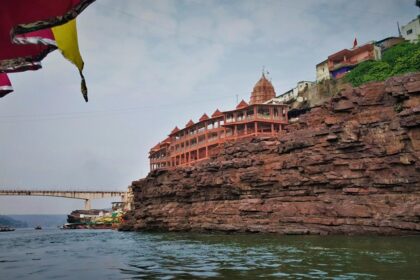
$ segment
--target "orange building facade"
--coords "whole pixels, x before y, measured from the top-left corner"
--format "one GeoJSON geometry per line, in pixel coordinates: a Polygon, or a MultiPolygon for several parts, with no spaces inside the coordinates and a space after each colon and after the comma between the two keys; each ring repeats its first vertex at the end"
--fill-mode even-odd
{"type": "Polygon", "coordinates": [[[190,120],[183,129],[175,128],[166,139],[159,143],[151,149],[149,153],[150,165],[150,170],[163,169],[169,169],[184,166],[190,166],[198,162],[217,154],[221,145],[227,141],[234,141],[240,138],[258,136],[274,136],[279,134],[288,123],[288,106],[283,104],[263,104],[275,97],[275,91],[270,81],[263,75],[254,87],[249,104],[242,100],[234,110],[222,112],[216,110],[210,117],[204,113],[197,123],[190,120]]]}
{"type": "Polygon", "coordinates": [[[341,78],[348,72],[359,64],[364,61],[371,60],[379,60],[381,57],[381,48],[372,43],[369,43],[359,47],[355,46],[354,48],[350,49],[344,49],[328,57],[328,68],[333,78],[341,78]]]}

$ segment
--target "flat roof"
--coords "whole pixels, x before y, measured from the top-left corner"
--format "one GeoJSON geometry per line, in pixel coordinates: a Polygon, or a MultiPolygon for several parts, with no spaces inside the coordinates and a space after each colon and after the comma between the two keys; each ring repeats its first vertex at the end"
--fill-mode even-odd
{"type": "Polygon", "coordinates": [[[345,55],[351,54],[352,55],[358,54],[360,52],[367,51],[365,50],[373,49],[373,45],[372,43],[368,43],[358,47],[357,47],[353,49],[344,49],[329,56],[328,59],[329,60],[339,59],[345,55]]]}

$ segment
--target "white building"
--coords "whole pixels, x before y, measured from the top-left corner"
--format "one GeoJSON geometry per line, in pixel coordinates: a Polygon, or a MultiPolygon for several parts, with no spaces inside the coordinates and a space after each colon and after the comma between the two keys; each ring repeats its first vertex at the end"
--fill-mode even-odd
{"type": "Polygon", "coordinates": [[[298,91],[298,93],[300,93],[306,90],[315,85],[315,83],[311,81],[300,81],[297,83],[297,87],[296,87],[298,91]]]}
{"type": "MultiPolygon", "coordinates": [[[[298,95],[297,87],[294,88],[278,96],[273,99],[273,100],[277,101],[274,103],[285,103],[293,99],[296,99],[298,95]]],[[[269,100],[268,102],[270,102],[269,100]]]]}
{"type": "Polygon", "coordinates": [[[267,104],[273,104],[286,103],[292,100],[297,100],[298,98],[298,94],[314,86],[315,84],[314,82],[308,81],[302,81],[298,82],[296,87],[264,103],[267,104]]]}
{"type": "Polygon", "coordinates": [[[326,60],[316,65],[316,82],[321,82],[321,81],[330,79],[330,73],[328,67],[328,60],[326,60]]]}
{"type": "Polygon", "coordinates": [[[420,18],[418,17],[415,19],[414,19],[407,24],[401,27],[401,31],[403,38],[410,41],[411,42],[416,42],[419,40],[420,32],[420,18]]]}

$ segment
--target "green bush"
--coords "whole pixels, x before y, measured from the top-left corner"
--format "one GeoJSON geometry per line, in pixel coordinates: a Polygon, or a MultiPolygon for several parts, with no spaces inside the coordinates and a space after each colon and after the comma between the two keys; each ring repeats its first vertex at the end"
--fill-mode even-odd
{"type": "Polygon", "coordinates": [[[389,49],[384,52],[381,61],[367,61],[363,62],[356,67],[344,77],[345,81],[349,82],[354,86],[358,86],[367,82],[374,81],[382,81],[392,76],[412,72],[416,72],[420,71],[420,43],[415,43],[403,42],[389,49]]]}

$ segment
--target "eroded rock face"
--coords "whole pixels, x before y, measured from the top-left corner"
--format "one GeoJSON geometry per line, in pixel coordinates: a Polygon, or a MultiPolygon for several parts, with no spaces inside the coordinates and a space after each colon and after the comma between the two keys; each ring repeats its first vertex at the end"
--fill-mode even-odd
{"type": "Polygon", "coordinates": [[[268,232],[286,234],[420,234],[420,73],[393,78],[384,83],[372,83],[355,89],[349,88],[334,97],[327,103],[301,116],[299,121],[289,126],[287,132],[276,138],[245,139],[239,142],[227,143],[221,151],[219,156],[195,166],[169,171],[158,171],[150,173],[146,178],[132,183],[135,196],[135,210],[127,215],[128,222],[123,226],[123,230],[156,229],[174,231],[202,231],[213,230],[231,232],[268,232]]]}

